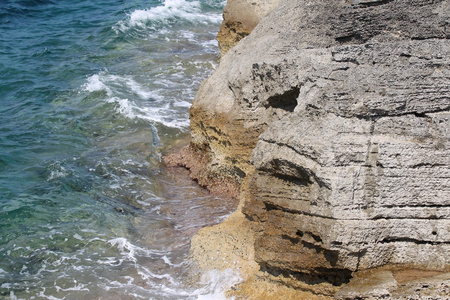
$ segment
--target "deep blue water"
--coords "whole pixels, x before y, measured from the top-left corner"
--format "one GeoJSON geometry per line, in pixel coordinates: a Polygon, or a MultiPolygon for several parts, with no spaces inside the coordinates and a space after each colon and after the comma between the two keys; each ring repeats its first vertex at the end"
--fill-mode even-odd
{"type": "Polygon", "coordinates": [[[224,0],[189,1],[185,0],[1,0],[0,6],[0,299],[194,299],[214,292],[209,284],[190,278],[190,263],[187,258],[189,239],[198,228],[216,222],[230,211],[233,204],[211,196],[194,185],[161,166],[161,149],[188,132],[188,108],[201,81],[211,73],[219,57],[215,37],[220,24],[224,0]]]}

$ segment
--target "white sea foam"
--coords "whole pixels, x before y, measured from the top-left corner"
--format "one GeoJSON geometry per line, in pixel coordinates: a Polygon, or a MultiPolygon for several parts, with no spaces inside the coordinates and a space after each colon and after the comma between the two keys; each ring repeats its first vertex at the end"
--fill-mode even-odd
{"type": "Polygon", "coordinates": [[[43,288],[43,291],[40,291],[39,296],[40,297],[42,298],[40,299],[58,300],[62,300],[64,298],[59,298],[49,295],[51,296],[45,295],[46,288],[43,288]]]}
{"type": "Polygon", "coordinates": [[[107,242],[113,247],[117,247],[122,255],[128,260],[135,262],[136,260],[136,255],[148,257],[152,257],[155,255],[162,255],[166,252],[160,251],[147,249],[134,245],[131,243],[125,238],[120,237],[120,238],[111,239],[107,242]]]}
{"type": "Polygon", "coordinates": [[[111,89],[104,84],[101,79],[102,74],[94,74],[87,79],[88,82],[84,85],[84,89],[89,92],[106,91],[106,92],[108,95],[112,95],[112,93],[111,89]]]}
{"type": "MultiPolygon", "coordinates": [[[[160,94],[161,90],[156,90],[152,91],[136,81],[132,76],[126,75],[118,75],[108,74],[102,71],[89,77],[86,84],[83,85],[84,90],[91,93],[101,91],[106,91],[107,97],[106,102],[115,104],[115,111],[125,117],[131,119],[140,119],[148,121],[152,123],[159,123],[168,127],[184,129],[189,126],[187,111],[183,114],[179,110],[191,106],[188,101],[165,97],[160,94]],[[127,98],[134,95],[138,96],[133,99],[127,98]]],[[[164,84],[168,87],[174,84],[171,80],[164,84]]],[[[53,173],[54,178],[65,174],[59,173],[53,173]]],[[[184,71],[180,70],[180,76],[184,71]]],[[[164,83],[157,82],[163,86],[164,83]]]]}
{"type": "Polygon", "coordinates": [[[160,206],[155,206],[154,203],[161,200],[161,198],[159,197],[153,196],[155,197],[144,199],[146,200],[137,200],[137,203],[144,207],[146,209],[148,209],[153,212],[154,211],[158,211],[160,208],[160,206]]]}
{"type": "Polygon", "coordinates": [[[178,119],[173,117],[179,112],[177,112],[171,109],[167,103],[164,107],[146,107],[142,108],[136,107],[136,108],[141,114],[139,118],[158,123],[160,123],[168,127],[177,128],[183,129],[189,127],[189,121],[187,117],[182,119],[180,118],[178,119]]]}
{"type": "Polygon", "coordinates": [[[82,236],[76,233],[72,236],[76,239],[79,240],[83,240],[82,236]]]}
{"type": "Polygon", "coordinates": [[[126,238],[115,238],[117,239],[112,239],[108,241],[113,247],[116,246],[120,251],[122,255],[123,255],[129,260],[136,262],[137,260],[135,256],[135,253],[139,248],[130,243],[126,238]]]}
{"type": "Polygon", "coordinates": [[[89,290],[86,285],[87,284],[83,284],[79,283],[79,284],[75,281],[74,280],[75,284],[73,287],[67,288],[62,288],[58,286],[56,286],[54,287],[58,290],[56,291],[89,291],[89,290]]]}
{"type": "Polygon", "coordinates": [[[87,83],[83,86],[85,91],[92,92],[102,91],[106,91],[108,96],[112,96],[116,94],[122,90],[128,90],[137,95],[141,98],[145,100],[152,98],[158,98],[159,96],[152,92],[147,90],[141,85],[132,78],[132,76],[127,75],[123,76],[108,74],[105,72],[101,72],[91,76],[87,79],[87,83]]]}
{"type": "Polygon", "coordinates": [[[201,44],[205,49],[214,49],[214,50],[218,48],[218,43],[216,39],[211,39],[213,40],[202,41],[201,44]]]}
{"type": "Polygon", "coordinates": [[[189,121],[187,118],[179,119],[174,118],[178,112],[171,110],[168,103],[159,107],[139,107],[134,101],[130,101],[127,99],[121,99],[116,97],[112,97],[106,101],[108,102],[117,104],[116,109],[117,112],[126,117],[132,119],[137,118],[149,121],[151,122],[160,123],[168,127],[177,128],[187,128],[189,125],[189,121]]]}
{"type": "Polygon", "coordinates": [[[138,266],[140,267],[138,268],[143,270],[138,270],[138,274],[145,280],[148,280],[152,278],[161,279],[165,279],[172,284],[175,284],[175,282],[173,278],[168,274],[157,274],[151,271],[147,268],[143,266],[138,266]]]}
{"type": "Polygon", "coordinates": [[[48,168],[50,172],[47,178],[47,181],[51,181],[60,178],[62,178],[66,177],[69,173],[63,166],[61,166],[59,162],[54,162],[56,163],[51,164],[48,168]]]}
{"type": "Polygon", "coordinates": [[[174,105],[174,106],[188,108],[191,106],[191,103],[186,101],[179,101],[181,102],[176,102],[174,105]]]}
{"type": "Polygon", "coordinates": [[[181,36],[182,37],[189,40],[194,42],[196,41],[194,32],[185,30],[181,31],[179,33],[181,36]]]}
{"type": "Polygon", "coordinates": [[[117,112],[128,118],[132,119],[136,118],[136,114],[133,111],[133,107],[137,107],[134,104],[127,99],[121,99],[117,97],[114,97],[107,99],[108,104],[109,103],[115,103],[117,104],[116,109],[117,112]]]}
{"type": "MultiPolygon", "coordinates": [[[[125,292],[124,294],[124,298],[129,299],[127,298],[133,297],[130,299],[154,299],[147,296],[142,296],[148,294],[149,290],[133,283],[134,279],[132,277],[128,282],[124,283],[114,280],[106,280],[107,284],[99,284],[99,285],[103,290],[108,291],[115,290],[118,292],[113,294],[117,297],[117,293],[118,294],[125,292]],[[130,292],[130,290],[133,290],[134,292],[130,292]],[[140,292],[140,294],[136,293],[136,292],[140,292]]],[[[127,277],[126,275],[125,278],[127,277]]]]}
{"type": "Polygon", "coordinates": [[[190,22],[201,23],[207,24],[208,23],[221,23],[221,14],[209,14],[201,11],[201,5],[199,1],[173,0],[165,0],[163,6],[159,6],[143,10],[139,9],[132,12],[127,20],[118,22],[113,28],[118,34],[119,30],[123,32],[132,27],[146,27],[154,30],[154,24],[163,23],[170,21],[182,20],[190,22]]]}
{"type": "Polygon", "coordinates": [[[141,99],[146,100],[153,98],[159,98],[159,95],[155,94],[154,92],[148,91],[141,86],[141,85],[131,78],[126,78],[125,81],[128,86],[134,93],[138,95],[141,99]]]}
{"type": "Polygon", "coordinates": [[[0,285],[0,288],[5,288],[6,289],[11,288],[11,284],[9,283],[4,283],[0,285]]]}
{"type": "Polygon", "coordinates": [[[205,287],[198,291],[198,300],[231,300],[235,298],[226,298],[225,293],[229,290],[235,285],[242,281],[241,276],[235,271],[231,269],[227,269],[223,271],[220,271],[215,269],[208,272],[202,276],[201,283],[206,285],[205,287]]]}
{"type": "MultiPolygon", "coordinates": [[[[11,291],[10,294],[10,300],[21,300],[24,298],[17,298],[17,295],[16,297],[13,291],[11,291]]],[[[1,287],[3,287],[2,285],[1,287]]]]}

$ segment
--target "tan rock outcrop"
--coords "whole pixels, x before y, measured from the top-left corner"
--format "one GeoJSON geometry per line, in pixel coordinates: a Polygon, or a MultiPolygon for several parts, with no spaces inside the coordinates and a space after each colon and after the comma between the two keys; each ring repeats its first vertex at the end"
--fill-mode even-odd
{"type": "Polygon", "coordinates": [[[261,19],[271,11],[279,4],[280,0],[229,0],[224,10],[223,17],[223,21],[219,32],[217,38],[219,45],[221,56],[224,56],[226,52],[238,43],[243,38],[249,34],[254,29],[261,19]]]}
{"type": "MultiPolygon", "coordinates": [[[[256,277],[313,293],[332,296],[361,271],[390,265],[427,270],[449,271],[450,263],[450,49],[450,2],[445,0],[366,0],[339,0],[333,1],[311,0],[285,0],[256,26],[250,35],[224,55],[219,66],[212,76],[202,84],[191,109],[192,142],[190,148],[197,157],[207,157],[200,170],[202,177],[234,182],[236,187],[245,183],[241,192],[242,210],[235,218],[246,218],[241,224],[247,228],[253,256],[261,272],[256,277]]],[[[382,297],[393,297],[398,289],[391,287],[392,281],[375,280],[379,275],[374,275],[375,287],[388,292],[382,297]]],[[[365,298],[364,291],[350,290],[348,296],[365,298]]],[[[196,240],[192,249],[200,249],[201,240],[196,240]]],[[[213,227],[208,234],[214,235],[213,227]]]]}

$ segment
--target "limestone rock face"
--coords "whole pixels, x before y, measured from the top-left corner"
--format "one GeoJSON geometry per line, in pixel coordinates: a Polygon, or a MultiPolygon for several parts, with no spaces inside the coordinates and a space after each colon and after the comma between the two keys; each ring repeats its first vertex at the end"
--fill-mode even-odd
{"type": "Polygon", "coordinates": [[[279,4],[280,0],[229,0],[224,10],[223,17],[223,22],[217,37],[219,44],[220,51],[222,56],[231,48],[237,44],[240,40],[249,34],[254,29],[261,19],[271,11],[279,4]]]}
{"type": "Polygon", "coordinates": [[[292,286],[300,283],[329,285],[323,293],[333,294],[338,286],[349,281],[353,272],[393,264],[443,270],[450,267],[450,111],[450,2],[446,0],[282,0],[278,7],[260,21],[250,35],[226,54],[215,72],[202,86],[191,108],[192,148],[210,158],[202,170],[211,177],[224,176],[240,184],[246,176],[252,193],[245,200],[242,212],[259,228],[254,244],[255,258],[261,269],[292,286]]]}

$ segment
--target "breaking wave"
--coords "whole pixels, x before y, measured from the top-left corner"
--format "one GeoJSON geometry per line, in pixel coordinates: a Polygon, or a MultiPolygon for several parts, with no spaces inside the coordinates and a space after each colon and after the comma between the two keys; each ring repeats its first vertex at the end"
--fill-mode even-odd
{"type": "Polygon", "coordinates": [[[206,13],[201,10],[201,1],[172,0],[164,0],[164,5],[142,10],[141,9],[135,10],[129,14],[129,18],[123,21],[119,21],[113,28],[116,32],[124,32],[134,27],[146,27],[147,29],[158,30],[163,26],[166,27],[175,24],[180,21],[185,22],[205,24],[212,23],[220,23],[222,20],[220,14],[214,13],[206,13]]]}

